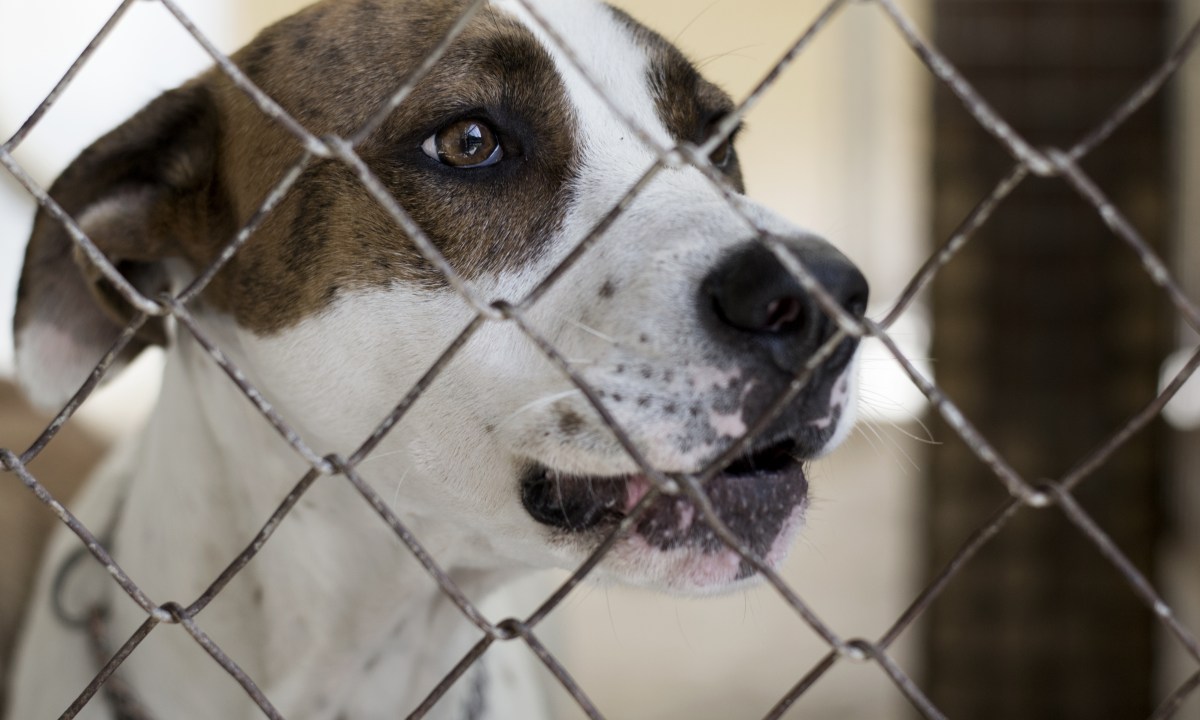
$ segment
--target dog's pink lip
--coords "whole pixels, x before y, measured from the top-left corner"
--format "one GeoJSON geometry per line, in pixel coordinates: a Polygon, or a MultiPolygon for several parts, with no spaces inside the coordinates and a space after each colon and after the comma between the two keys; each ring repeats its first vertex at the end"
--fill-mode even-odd
{"type": "Polygon", "coordinates": [[[653,485],[649,478],[643,474],[636,474],[628,477],[626,481],[626,496],[623,508],[622,507],[623,514],[629,514],[641,501],[649,492],[653,485]]]}

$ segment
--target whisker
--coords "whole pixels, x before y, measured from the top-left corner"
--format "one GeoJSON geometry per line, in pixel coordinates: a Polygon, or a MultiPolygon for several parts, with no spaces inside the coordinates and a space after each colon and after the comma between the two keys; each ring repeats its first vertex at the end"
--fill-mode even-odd
{"type": "Polygon", "coordinates": [[[761,44],[750,44],[732,49],[728,51],[708,56],[696,62],[696,68],[700,70],[704,69],[707,65],[715,61],[729,57],[737,57],[743,59],[751,59],[750,57],[741,53],[741,51],[754,48],[761,47],[761,44]]]}
{"type": "MultiPolygon", "coordinates": [[[[406,469],[397,482],[395,486],[394,492],[391,503],[391,507],[393,511],[398,511],[399,509],[398,505],[400,492],[401,488],[408,476],[411,468],[406,468],[406,469]]],[[[396,453],[387,453],[391,455],[396,453]]]]}
{"type": "Polygon", "coordinates": [[[406,453],[407,449],[399,449],[397,450],[380,453],[373,453],[358,463],[359,467],[373,461],[401,454],[406,453]]]}
{"type": "Polygon", "coordinates": [[[549,404],[561,399],[582,393],[578,388],[572,388],[567,390],[540,398],[534,400],[522,406],[514,411],[507,417],[498,423],[497,427],[502,426],[512,421],[517,416],[534,408],[549,404]]]}
{"type": "Polygon", "coordinates": [[[575,319],[560,314],[559,316],[567,322],[581,330],[615,346],[620,344],[616,339],[575,319]]]}
{"type": "MultiPolygon", "coordinates": [[[[890,445],[894,449],[893,457],[895,457],[894,453],[899,453],[912,469],[919,472],[921,468],[906,449],[889,433],[883,432],[880,428],[876,427],[875,432],[881,437],[882,441],[890,445]]],[[[869,424],[875,425],[877,424],[868,421],[869,424]]]]}
{"type": "Polygon", "coordinates": [[[686,31],[691,28],[694,24],[714,7],[722,0],[713,0],[698,13],[686,24],[677,33],[672,40],[672,44],[678,44],[679,40],[686,31]]]}
{"type": "Polygon", "coordinates": [[[944,443],[933,438],[932,431],[920,418],[914,416],[910,419],[917,424],[924,432],[926,436],[923,437],[905,429],[902,425],[895,423],[890,423],[893,428],[898,432],[914,441],[931,446],[939,446],[944,443]]]}
{"type": "Polygon", "coordinates": [[[854,432],[858,434],[869,444],[872,449],[872,451],[878,455],[882,455],[883,453],[880,447],[876,444],[877,438],[873,439],[871,435],[868,434],[865,428],[869,427],[869,423],[865,421],[854,424],[854,432]]]}
{"type": "Polygon", "coordinates": [[[908,409],[904,405],[892,401],[885,396],[863,388],[859,389],[859,408],[865,416],[875,421],[884,422],[912,440],[929,445],[940,445],[943,444],[935,439],[931,430],[918,414],[908,409]],[[916,424],[923,432],[923,436],[916,434],[902,426],[900,422],[883,418],[884,413],[877,407],[884,404],[903,413],[908,417],[902,422],[916,424]]]}

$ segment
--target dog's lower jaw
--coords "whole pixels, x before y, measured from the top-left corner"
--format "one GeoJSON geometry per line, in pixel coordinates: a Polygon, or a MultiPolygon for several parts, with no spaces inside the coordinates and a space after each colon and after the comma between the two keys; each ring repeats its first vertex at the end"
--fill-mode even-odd
{"type": "MultiPolygon", "coordinates": [[[[324,478],[311,488],[258,554],[194,621],[242,668],[283,716],[296,720],[366,719],[404,716],[411,712],[482,636],[364,500],[340,477],[324,478]]],[[[247,402],[187,340],[169,350],[162,396],[137,446],[105,476],[98,477],[74,509],[88,526],[99,531],[120,517],[110,541],[117,562],[155,603],[191,604],[251,540],[305,471],[306,465],[247,402]]],[[[154,718],[201,717],[256,717],[250,696],[179,627],[162,626],[155,629],[119,669],[154,718]]],[[[23,647],[10,718],[56,717],[96,674],[83,633],[63,626],[49,613],[50,577],[40,579],[28,633],[41,645],[23,647]]],[[[98,575],[84,584],[100,591],[71,603],[108,606],[113,647],[125,641],[146,619],[146,613],[126,597],[97,564],[84,563],[84,572],[98,575]]],[[[521,571],[462,571],[446,547],[428,548],[466,597],[478,602],[521,571]]],[[[486,683],[490,706],[520,708],[520,718],[540,718],[538,690],[518,672],[517,684],[486,683]]],[[[426,717],[459,720],[473,683],[470,675],[454,685],[426,717]]],[[[64,529],[54,540],[45,575],[51,575],[80,543],[64,529]]],[[[418,518],[411,529],[424,542],[453,532],[430,532],[418,518]]],[[[109,718],[103,696],[95,697],[88,709],[109,718]]]]}
{"type": "Polygon", "coordinates": [[[703,483],[703,504],[682,491],[674,496],[654,495],[653,482],[644,474],[613,477],[577,477],[537,468],[522,483],[525,510],[551,533],[551,542],[584,553],[605,542],[627,518],[632,524],[618,537],[603,562],[601,572],[625,583],[690,595],[729,591],[752,583],[763,568],[778,569],[803,521],[808,488],[803,462],[792,457],[792,444],[784,441],[743,457],[703,483]],[[707,507],[728,535],[723,535],[705,518],[707,507]]]}
{"type": "MultiPolygon", "coordinates": [[[[826,454],[843,440],[853,424],[857,361],[853,355],[823,379],[802,409],[746,439],[745,408],[735,405],[731,414],[737,426],[723,435],[709,415],[707,436],[692,428],[698,438],[690,445],[679,442],[681,433],[668,422],[641,421],[659,434],[634,436],[644,456],[657,456],[659,469],[686,468],[679,478],[699,472],[703,504],[686,493],[651,498],[605,557],[599,572],[620,582],[684,594],[710,594],[738,589],[758,580],[764,569],[778,570],[803,522],[808,503],[807,460],[826,454]],[[747,441],[741,455],[708,478],[707,465],[737,441],[747,441]],[[710,523],[704,516],[708,510],[720,523],[710,523]],[[719,437],[714,445],[703,442],[714,435],[719,437]]],[[[568,553],[567,565],[578,564],[589,551],[605,542],[652,491],[653,482],[642,470],[586,470],[612,466],[586,441],[593,436],[580,427],[586,414],[559,408],[556,416],[578,418],[558,446],[542,447],[543,455],[563,460],[570,471],[534,460],[521,477],[522,501],[526,512],[545,528],[550,540],[568,553]],[[569,451],[582,445],[588,450],[573,454],[569,451]]],[[[725,372],[724,380],[742,400],[748,395],[735,384],[740,372],[725,372]]],[[[623,428],[638,428],[637,415],[624,418],[623,428]]],[[[704,413],[692,412],[691,416],[703,425],[704,413]]]]}

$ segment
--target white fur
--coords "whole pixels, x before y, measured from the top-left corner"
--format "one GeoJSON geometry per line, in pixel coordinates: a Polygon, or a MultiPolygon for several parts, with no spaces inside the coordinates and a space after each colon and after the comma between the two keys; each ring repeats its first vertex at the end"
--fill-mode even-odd
{"type": "MultiPolygon", "coordinates": [[[[15,362],[22,385],[30,401],[38,408],[55,413],[70,399],[89,376],[101,358],[93,349],[106,346],[116,339],[116,332],[95,313],[80,314],[72,304],[80,300],[80,296],[65,289],[47,301],[57,307],[37,307],[34,316],[16,336],[15,362]]],[[[124,194],[102,200],[87,208],[76,219],[84,234],[90,235],[97,227],[107,224],[131,210],[140,200],[136,194],[124,194]]],[[[120,370],[123,363],[117,361],[106,379],[120,370]]]]}
{"type": "MultiPolygon", "coordinates": [[[[371,720],[401,716],[416,705],[480,636],[343,478],[322,478],[285,520],[258,556],[196,620],[249,674],[283,715],[294,720],[371,720]]],[[[611,476],[638,469],[584,398],[512,323],[489,323],[476,335],[359,470],[471,600],[479,601],[529,568],[578,565],[582,548],[552,542],[513,497],[520,464],[531,458],[565,472],[611,476]],[[566,409],[585,419],[586,430],[573,440],[559,434],[555,419],[566,409]]],[[[744,432],[751,417],[714,408],[719,393],[746,393],[752,381],[735,362],[712,362],[695,314],[694,289],[724,251],[752,237],[751,229],[694,168],[661,172],[593,250],[539,301],[528,320],[579,366],[586,381],[598,390],[655,398],[645,409],[626,402],[605,405],[648,459],[662,470],[693,472],[744,432]],[[694,442],[692,427],[661,408],[670,399],[701,404],[720,443],[694,442]],[[619,283],[618,300],[602,306],[590,302],[606,279],[619,283]],[[631,369],[652,368],[650,379],[631,369]]],[[[156,602],[190,602],[238,554],[307,468],[303,460],[284,442],[187,334],[182,332],[168,352],[162,396],[146,431],[95,479],[76,510],[89,527],[102,527],[119,516],[113,547],[119,562],[156,602]]],[[[325,311],[271,337],[257,337],[223,316],[201,315],[204,329],[316,452],[350,455],[472,317],[467,305],[448,291],[428,292],[398,284],[388,289],[346,293],[325,311]]],[[[583,142],[581,190],[549,252],[532,267],[478,283],[482,297],[518,301],[598,220],[655,159],[652,151],[633,139],[557,49],[546,42],[563,76],[583,142]]],[[[159,627],[121,669],[158,717],[256,718],[244,692],[178,627],[159,627]]],[[[57,715],[94,674],[80,635],[59,625],[47,610],[50,578],[77,541],[60,531],[49,553],[23,643],[10,718],[42,718],[57,715]]],[[[613,99],[659,142],[670,144],[645,82],[646,55],[607,10],[584,0],[540,0],[536,5],[575,48],[613,99]]],[[[617,547],[598,574],[633,582],[711,592],[734,579],[739,559],[730,553],[701,558],[685,549],[664,554],[633,538],[617,547]]],[[[504,682],[492,649],[487,719],[546,717],[526,653],[502,663],[517,679],[504,682]]],[[[113,638],[123,640],[145,617],[111,582],[100,582],[95,593],[114,611],[113,638]]],[[[464,677],[428,717],[457,718],[471,679],[464,677]]],[[[799,231],[765,210],[746,204],[755,221],[783,235],[799,231]]],[[[799,510],[769,558],[778,563],[799,523],[799,510]]],[[[80,717],[108,720],[108,707],[96,699],[80,717]]],[[[515,0],[496,0],[495,5],[531,22],[515,0]]],[[[837,437],[846,432],[853,402],[846,403],[837,437]]]]}
{"type": "Polygon", "coordinates": [[[89,358],[79,349],[73,334],[61,328],[45,323],[34,321],[19,332],[16,338],[15,362],[28,398],[38,408],[56,412],[74,393],[85,380],[100,358],[89,358]]]}

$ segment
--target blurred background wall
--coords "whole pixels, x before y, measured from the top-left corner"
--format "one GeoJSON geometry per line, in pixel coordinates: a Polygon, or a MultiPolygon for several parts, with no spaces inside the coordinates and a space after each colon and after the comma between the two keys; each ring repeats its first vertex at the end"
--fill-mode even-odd
{"type": "MultiPolygon", "coordinates": [[[[1171,601],[1183,622],[1193,629],[1200,627],[1200,382],[1193,380],[1167,408],[1167,416],[1174,431],[1170,439],[1170,482],[1164,494],[1166,531],[1161,548],[1162,578],[1171,601]]],[[[1170,165],[1173,182],[1173,265],[1191,298],[1200,297],[1200,64],[1194,57],[1183,69],[1175,89],[1171,111],[1173,149],[1170,165]]],[[[1162,696],[1196,674],[1195,664],[1173,639],[1159,636],[1164,659],[1158,678],[1157,695],[1162,696]]],[[[1179,321],[1174,328],[1175,355],[1164,366],[1164,376],[1182,363],[1200,341],[1200,335],[1179,321]]],[[[1200,0],[1185,0],[1173,8],[1175,17],[1170,34],[1174,42],[1200,17],[1200,0]]],[[[1193,695],[1178,714],[1182,718],[1200,718],[1200,698],[1193,695]]]]}
{"type": "MultiPolygon", "coordinates": [[[[842,246],[871,279],[874,317],[886,310],[932,248],[981,195],[968,174],[948,175],[936,162],[959,137],[934,121],[936,111],[955,111],[875,5],[849,3],[751,114],[740,147],[750,195],[842,246]]],[[[879,347],[865,348],[864,422],[846,446],[814,468],[810,526],[786,565],[784,576],[842,637],[876,638],[888,628],[980,517],[977,510],[937,501],[966,487],[994,506],[998,484],[986,477],[966,478],[952,462],[971,465],[948,430],[936,426],[931,446],[921,398],[879,347]]],[[[580,589],[550,618],[546,641],[606,715],[613,718],[722,720],[760,717],[825,654],[826,647],[769,588],[727,597],[689,601],[591,584],[580,589]]],[[[135,3],[111,38],[15,156],[46,186],[81,148],[158,94],[207,66],[206,56],[157,3],[135,3]]],[[[826,4],[817,0],[626,0],[617,3],[679,45],[736,98],[742,98],[826,4]]],[[[0,139],[7,138],[41,100],[116,6],[116,0],[0,0],[0,139]]],[[[1198,455],[1195,430],[1172,435],[1159,425],[1151,455],[1163,466],[1147,487],[1141,474],[1126,478],[1126,487],[1145,492],[1152,516],[1164,495],[1171,498],[1173,525],[1156,515],[1140,537],[1148,571],[1167,585],[1196,628],[1200,620],[1198,455]]],[[[1167,228],[1156,236],[1197,297],[1200,291],[1200,142],[1200,72],[1195,58],[1160,112],[1159,189],[1147,222],[1167,228]]],[[[967,686],[945,673],[956,662],[977,672],[973,695],[984,700],[1008,689],[986,681],[997,646],[1023,647],[1008,625],[987,614],[987,599],[963,590],[935,606],[930,623],[905,632],[892,655],[919,684],[931,681],[944,701],[967,686]],[[947,620],[968,636],[987,622],[995,634],[969,648],[942,643],[947,620]]],[[[903,720],[914,713],[876,666],[840,663],[786,717],[903,720]]],[[[94,457],[94,446],[136,426],[156,392],[157,361],[151,356],[88,402],[74,424],[88,437],[78,443],[57,440],[50,449],[68,460],[94,457]]],[[[939,301],[928,293],[891,331],[928,376],[959,378],[950,396],[966,405],[989,390],[1008,393],[1013,387],[963,374],[962,363],[979,354],[978,336],[943,334],[932,363],[930,311],[939,301]]],[[[951,62],[980,61],[967,75],[982,85],[997,75],[988,51],[1012,52],[1000,25],[962,23],[951,40],[939,0],[899,0],[927,36],[946,41],[951,62]]],[[[270,22],[306,4],[301,0],[180,0],[180,4],[221,48],[232,52],[270,22]]],[[[34,203],[0,172],[0,317],[8,318],[34,203]]],[[[1159,698],[1196,668],[1167,641],[1140,651],[1138,679],[1159,698]]],[[[979,308],[976,296],[945,294],[948,287],[971,289],[994,269],[967,256],[934,285],[967,325],[979,308]]],[[[1036,574],[1048,541],[1029,535],[1024,555],[974,585],[1012,594],[1032,587],[1022,568],[1036,574]]],[[[1035,11],[1048,5],[1090,5],[1102,2],[959,0],[958,5],[1022,8],[1023,29],[1048,32],[1035,11]]],[[[1173,3],[1145,0],[1166,9],[1159,46],[1200,14],[1200,0],[1173,3]]],[[[1039,441],[1016,437],[1006,449],[1029,461],[1020,468],[1052,475],[1065,469],[1037,455],[1039,441]]],[[[1159,315],[1149,353],[1196,344],[1159,315]]],[[[1030,129],[1017,98],[994,98],[1023,133],[1030,129]]],[[[0,522],[0,548],[19,548],[29,535],[0,522]]],[[[7,320],[0,327],[0,378],[12,368],[7,320]]],[[[0,483],[0,509],[29,501],[12,483],[0,483]]],[[[30,436],[0,426],[0,446],[19,448],[30,436]]],[[[0,394],[0,418],[25,419],[28,413],[0,394]]],[[[1133,88],[1076,75],[1076,82],[1101,84],[1114,99],[1133,88]]],[[[1118,253],[1117,241],[1089,231],[1090,241],[1118,253]]],[[[1129,77],[1149,71],[1157,57],[1149,50],[1129,77]]],[[[1181,428],[1199,402],[1174,406],[1181,428]]],[[[46,470],[69,485],[78,469],[46,470]]],[[[559,717],[578,715],[561,691],[559,717]]],[[[1033,82],[1041,71],[1026,62],[1020,71],[1033,82]]],[[[1057,706],[1057,718],[1092,717],[1057,706]]],[[[0,569],[0,588],[20,574],[0,569]]],[[[1142,375],[1132,395],[1146,399],[1142,375]]],[[[1091,30],[1067,25],[1066,32],[1086,36],[1091,30]]],[[[555,579],[532,582],[531,595],[555,579]]],[[[1038,141],[1070,142],[1069,133],[1038,141]]],[[[1122,41],[1118,32],[1096,44],[1122,41]]],[[[1030,690],[1045,701],[1054,692],[1030,690]]],[[[1096,677],[1078,676],[1084,689],[1096,677]]]]}
{"type": "MultiPolygon", "coordinates": [[[[934,354],[942,387],[1016,471],[1035,483],[1063,476],[1154,398],[1161,363],[1174,347],[1175,312],[1128,246],[1116,238],[1093,208],[1063,179],[1029,177],[1004,201],[959,257],[938,276],[934,290],[934,354]]],[[[1154,710],[1155,616],[1108,561],[1058,509],[1024,510],[966,566],[930,610],[926,688],[949,717],[1025,718],[1147,717],[1154,710]]],[[[1071,147],[1096,127],[1159,65],[1169,52],[1172,6],[1165,0],[1024,3],[935,0],[936,42],[1005,119],[1035,146],[1071,147]]],[[[1153,576],[1158,568],[1154,553],[1164,537],[1161,500],[1168,484],[1166,425],[1157,422],[1131,438],[1077,489],[1076,498],[1140,572],[1153,576]]],[[[1160,93],[1080,163],[1159,255],[1170,254],[1170,96],[1160,93]]],[[[935,93],[935,237],[947,237],[1015,163],[948,90],[935,93]]],[[[947,441],[932,457],[928,513],[931,557],[942,565],[1009,497],[993,472],[940,422],[934,434],[947,441]]]]}

